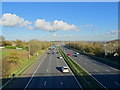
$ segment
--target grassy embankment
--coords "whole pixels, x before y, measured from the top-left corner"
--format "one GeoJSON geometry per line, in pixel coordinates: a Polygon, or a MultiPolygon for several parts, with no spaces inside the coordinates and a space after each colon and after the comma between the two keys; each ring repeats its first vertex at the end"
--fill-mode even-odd
{"type": "MultiPolygon", "coordinates": [[[[26,66],[30,63],[36,58],[39,56],[36,56],[36,53],[39,53],[39,55],[43,54],[45,50],[40,50],[36,52],[34,56],[30,56],[32,57],[28,58],[28,51],[24,50],[9,49],[2,49],[4,50],[0,51],[0,54],[3,54],[1,55],[2,57],[2,84],[6,83],[7,81],[13,77],[13,74],[15,74],[15,75],[19,72],[26,66]]],[[[23,73],[24,72],[21,72],[18,77],[23,73]]],[[[27,68],[24,70],[25,71],[27,68]]]]}
{"type": "Polygon", "coordinates": [[[59,50],[64,59],[67,63],[71,69],[75,76],[78,80],[84,89],[85,88],[93,88],[91,89],[100,88],[105,88],[101,85],[90,75],[79,65],[67,55],[60,49],[59,50]]]}

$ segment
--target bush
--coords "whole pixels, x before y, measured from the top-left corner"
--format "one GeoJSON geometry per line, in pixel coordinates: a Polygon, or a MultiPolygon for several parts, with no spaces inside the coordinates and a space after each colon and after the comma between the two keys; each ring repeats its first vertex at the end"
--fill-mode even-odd
{"type": "Polygon", "coordinates": [[[103,57],[104,55],[104,51],[102,47],[95,47],[94,49],[94,53],[96,56],[103,57]]]}
{"type": "Polygon", "coordinates": [[[92,47],[86,47],[85,46],[84,51],[88,53],[93,53],[94,51],[92,47]]]}
{"type": "Polygon", "coordinates": [[[6,49],[16,49],[16,46],[5,46],[6,49]]]}
{"type": "Polygon", "coordinates": [[[19,53],[15,52],[11,52],[9,56],[8,55],[8,60],[7,61],[15,63],[18,63],[19,61],[19,59],[17,55],[19,55],[19,53]]]}
{"type": "Polygon", "coordinates": [[[3,41],[2,44],[4,46],[12,46],[13,44],[13,42],[11,41],[3,41]]]}

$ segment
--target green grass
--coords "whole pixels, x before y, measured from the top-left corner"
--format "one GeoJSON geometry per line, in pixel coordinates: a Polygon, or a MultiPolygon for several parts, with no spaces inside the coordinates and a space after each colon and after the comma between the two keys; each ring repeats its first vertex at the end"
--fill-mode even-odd
{"type": "Polygon", "coordinates": [[[0,51],[0,56],[5,56],[11,53],[9,52],[11,51],[0,51]]]}
{"type": "Polygon", "coordinates": [[[16,49],[16,46],[5,46],[6,49],[16,49]]]}
{"type": "MultiPolygon", "coordinates": [[[[15,74],[17,74],[19,72],[26,66],[30,63],[33,64],[31,62],[36,58],[39,56],[35,56],[33,57],[28,60],[26,60],[26,61],[22,67],[16,71],[15,70],[15,74]]],[[[44,51],[43,50],[36,52],[40,54],[38,55],[41,55],[45,53],[41,51],[44,51]]],[[[18,77],[30,66],[30,64],[24,71],[20,73],[18,77]]],[[[36,60],[33,62],[34,63],[36,60]]]]}
{"type": "MultiPolygon", "coordinates": [[[[33,59],[37,58],[39,56],[45,53],[45,52],[42,52],[47,50],[41,50],[35,53],[39,53],[39,55],[37,56],[35,55],[29,59],[24,60],[25,62],[24,65],[21,66],[20,68],[15,71],[12,71],[15,74],[19,73],[23,68],[26,67],[29,63],[31,63],[27,68],[24,69],[16,78],[19,78],[21,74],[22,75],[28,69],[29,66],[32,65],[36,60],[33,59]],[[33,61],[34,60],[34,61],[33,61]],[[33,62],[32,62],[33,61],[33,62]],[[32,62],[32,63],[31,62],[32,62]]],[[[3,79],[2,84],[5,84],[8,80],[12,78],[12,76],[10,76],[7,79],[3,79]]],[[[9,87],[13,82],[15,79],[11,81],[5,88],[9,87]]]]}
{"type": "Polygon", "coordinates": [[[60,49],[59,50],[64,59],[67,63],[76,77],[84,89],[85,88],[93,88],[91,89],[99,88],[103,88],[103,86],[102,86],[90,75],[78,64],[67,55],[60,49]]]}

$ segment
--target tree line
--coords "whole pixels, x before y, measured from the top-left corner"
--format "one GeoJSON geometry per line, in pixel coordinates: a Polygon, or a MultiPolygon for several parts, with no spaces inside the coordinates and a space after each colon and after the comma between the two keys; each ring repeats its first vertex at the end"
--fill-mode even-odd
{"type": "Polygon", "coordinates": [[[71,41],[67,42],[64,43],[66,43],[65,46],[73,49],[79,50],[81,52],[93,55],[104,58],[117,62],[120,62],[118,59],[120,56],[119,57],[120,53],[120,46],[118,45],[118,41],[114,42],[109,42],[103,43],[105,42],[102,43],[98,42],[94,42],[80,41],[71,41]]]}

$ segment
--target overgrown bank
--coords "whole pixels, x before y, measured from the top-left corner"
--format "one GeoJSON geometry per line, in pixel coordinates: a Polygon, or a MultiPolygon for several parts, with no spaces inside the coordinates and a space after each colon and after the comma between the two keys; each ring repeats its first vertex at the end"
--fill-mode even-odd
{"type": "Polygon", "coordinates": [[[51,46],[51,42],[47,41],[31,40],[28,42],[18,41],[20,42],[15,45],[17,46],[10,46],[11,45],[5,44],[9,46],[4,46],[6,47],[3,49],[2,49],[1,53],[2,51],[1,55],[2,53],[2,81],[3,79],[2,83],[3,81],[2,85],[3,84],[13,77],[25,67],[31,63],[32,61],[32,64],[34,60],[35,61],[34,59],[41,55],[45,53],[47,49],[51,46]],[[15,47],[20,47],[18,48],[15,47]],[[4,55],[3,53],[4,51],[4,55]],[[13,48],[14,47],[16,48],[13,48]],[[25,47],[27,48],[24,48],[25,47]]]}

